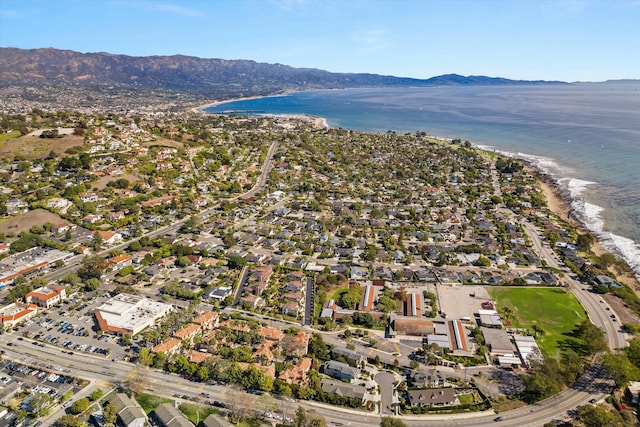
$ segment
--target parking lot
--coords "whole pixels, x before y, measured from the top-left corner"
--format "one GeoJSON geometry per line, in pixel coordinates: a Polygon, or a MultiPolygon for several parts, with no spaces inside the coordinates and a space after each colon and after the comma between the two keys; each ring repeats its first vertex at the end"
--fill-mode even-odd
{"type": "Polygon", "coordinates": [[[15,382],[23,389],[31,390],[32,393],[41,393],[48,394],[55,399],[58,399],[75,386],[75,380],[55,372],[41,370],[20,364],[2,361],[0,364],[0,381],[2,381],[2,387],[9,387],[15,382]]]}
{"type": "Polygon", "coordinates": [[[102,304],[108,298],[104,296],[95,296],[88,301],[72,298],[57,307],[42,313],[18,328],[14,334],[35,339],[34,345],[42,346],[46,344],[56,346],[69,353],[79,352],[91,354],[100,357],[120,360],[125,356],[125,349],[119,345],[119,338],[112,335],[99,333],[93,312],[95,308],[102,304]]]}
{"type": "Polygon", "coordinates": [[[467,317],[474,318],[474,313],[481,309],[481,303],[492,300],[485,286],[460,285],[452,286],[439,286],[437,289],[441,311],[446,312],[447,318],[456,319],[461,319],[467,317]]]}

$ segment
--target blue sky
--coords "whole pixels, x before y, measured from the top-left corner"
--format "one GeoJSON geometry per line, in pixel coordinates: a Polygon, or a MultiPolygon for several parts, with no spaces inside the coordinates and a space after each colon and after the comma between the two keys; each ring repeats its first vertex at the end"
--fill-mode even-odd
{"type": "Polygon", "coordinates": [[[244,59],[340,72],[361,72],[421,78],[449,73],[496,76],[509,78],[575,81],[600,81],[608,79],[640,78],[640,0],[394,0],[17,0],[0,0],[0,46],[26,48],[50,47],[86,52],[105,52],[137,56],[181,54],[206,58],[244,59]]]}

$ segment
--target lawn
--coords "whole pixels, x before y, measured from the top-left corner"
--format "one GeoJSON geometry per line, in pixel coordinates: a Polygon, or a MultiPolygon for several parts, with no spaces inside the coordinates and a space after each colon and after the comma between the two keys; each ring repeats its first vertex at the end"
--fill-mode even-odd
{"type": "Polygon", "coordinates": [[[170,403],[173,401],[170,399],[161,397],[145,393],[136,396],[136,400],[144,410],[147,415],[154,410],[159,406],[164,403],[170,403]]]}
{"type": "Polygon", "coordinates": [[[207,418],[211,413],[220,413],[212,408],[207,406],[203,406],[192,404],[184,403],[179,406],[180,411],[182,411],[189,420],[196,425],[200,422],[207,418]]]}
{"type": "Polygon", "coordinates": [[[338,301],[343,293],[348,292],[349,288],[348,285],[346,286],[342,286],[335,289],[331,292],[327,292],[327,301],[332,300],[338,301]]]}
{"type": "Polygon", "coordinates": [[[537,324],[545,333],[541,336],[537,336],[536,340],[544,355],[555,358],[559,357],[564,349],[579,341],[570,335],[577,325],[587,319],[586,313],[574,296],[559,288],[518,288],[490,287],[489,292],[496,301],[498,309],[508,307],[513,310],[515,317],[512,327],[530,328],[537,324]]]}

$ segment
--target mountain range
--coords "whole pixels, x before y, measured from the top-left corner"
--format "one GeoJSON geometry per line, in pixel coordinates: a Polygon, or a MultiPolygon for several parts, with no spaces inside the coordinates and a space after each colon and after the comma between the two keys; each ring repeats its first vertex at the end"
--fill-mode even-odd
{"type": "Polygon", "coordinates": [[[223,95],[255,95],[279,92],[285,90],[296,90],[371,87],[461,85],[517,85],[568,84],[563,82],[513,80],[480,76],[463,76],[451,74],[425,79],[408,78],[361,73],[336,73],[310,68],[297,68],[279,64],[260,63],[249,60],[206,59],[182,55],[137,57],[104,53],[86,53],[48,48],[36,49],[0,48],[0,86],[26,86],[49,85],[97,86],[102,87],[109,86],[133,88],[178,90],[218,96],[223,95]]]}

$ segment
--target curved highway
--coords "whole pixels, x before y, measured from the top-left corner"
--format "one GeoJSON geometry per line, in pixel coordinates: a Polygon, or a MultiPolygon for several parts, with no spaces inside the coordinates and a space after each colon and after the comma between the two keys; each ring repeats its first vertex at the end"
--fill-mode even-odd
{"type": "MultiPolygon", "coordinates": [[[[484,426],[490,423],[499,426],[539,426],[551,421],[566,418],[567,412],[590,400],[603,398],[612,388],[612,380],[601,370],[592,367],[578,382],[577,386],[539,403],[500,414],[499,419],[493,412],[447,415],[432,415],[420,417],[404,416],[403,419],[408,426],[440,426],[444,424],[451,426],[484,426]]],[[[32,345],[31,339],[17,340],[13,334],[0,335],[0,348],[5,352],[4,358],[51,371],[62,371],[67,375],[92,381],[104,381],[115,385],[126,380],[136,368],[132,364],[124,362],[110,362],[104,358],[88,354],[75,354],[70,356],[62,352],[60,348],[46,345],[42,347],[32,345]]],[[[208,393],[212,400],[228,401],[233,400],[228,387],[190,382],[177,375],[146,368],[144,388],[153,393],[168,396],[181,395],[180,399],[201,400],[204,393],[208,393]]],[[[610,348],[620,348],[626,346],[626,336],[619,331],[618,325],[613,322],[604,303],[594,294],[583,290],[580,283],[567,277],[564,281],[584,307],[593,323],[604,329],[610,348]]],[[[291,417],[298,404],[322,416],[328,421],[346,426],[363,427],[379,424],[379,415],[304,401],[282,403],[291,417]]],[[[543,244],[538,229],[524,220],[523,224],[540,255],[552,267],[561,268],[551,250],[543,244]]],[[[253,196],[265,186],[278,143],[273,143],[269,148],[259,179],[254,187],[246,193],[236,198],[253,196]]],[[[49,280],[62,277],[78,268],[78,261],[72,265],[65,266],[45,275],[49,280]]],[[[146,234],[151,237],[177,230],[187,219],[185,219],[146,234]]],[[[62,414],[60,408],[45,419],[44,426],[50,425],[62,414]]],[[[128,242],[107,251],[126,248],[128,242]]],[[[209,214],[210,208],[197,215],[203,217],[209,214]]]]}

